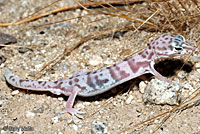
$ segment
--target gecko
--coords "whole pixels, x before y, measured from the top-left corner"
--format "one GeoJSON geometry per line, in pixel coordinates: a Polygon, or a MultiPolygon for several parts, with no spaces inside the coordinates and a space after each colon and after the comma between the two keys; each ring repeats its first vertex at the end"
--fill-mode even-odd
{"type": "Polygon", "coordinates": [[[175,57],[176,56],[180,56],[192,53],[196,48],[189,43],[188,43],[182,35],[163,34],[158,37],[151,42],[143,51],[134,56],[127,58],[119,63],[112,65],[114,66],[105,67],[101,69],[89,72],[85,69],[84,69],[70,77],[66,79],[62,79],[55,81],[37,81],[26,79],[24,79],[14,75],[6,68],[3,69],[4,73],[3,76],[6,81],[11,85],[18,88],[30,90],[41,91],[48,91],[54,94],[58,95],[62,94],[69,97],[66,103],[66,109],[63,111],[71,114],[73,119],[75,116],[83,119],[82,112],[78,109],[73,108],[74,103],[76,96],[88,97],[97,95],[107,91],[114,87],[132,79],[147,73],[151,73],[152,74],[159,79],[170,83],[172,81],[165,77],[155,70],[154,66],[157,60],[175,57]]]}

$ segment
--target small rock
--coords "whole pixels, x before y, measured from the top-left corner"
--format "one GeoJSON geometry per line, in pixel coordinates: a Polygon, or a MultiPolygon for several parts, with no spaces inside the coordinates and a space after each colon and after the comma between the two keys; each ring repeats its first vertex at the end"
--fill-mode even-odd
{"type": "Polygon", "coordinates": [[[131,94],[126,101],[126,104],[130,104],[133,98],[133,96],[131,94]]]}
{"type": "Polygon", "coordinates": [[[19,90],[15,90],[11,92],[11,95],[14,95],[19,94],[19,90]]]}
{"type": "Polygon", "coordinates": [[[183,86],[184,88],[189,90],[191,91],[195,90],[194,89],[191,84],[190,84],[186,82],[183,84],[183,86]]]}
{"type": "Polygon", "coordinates": [[[96,66],[102,63],[103,63],[103,61],[101,57],[96,55],[94,56],[89,60],[89,64],[93,66],[96,66]]]}
{"type": "Polygon", "coordinates": [[[139,84],[139,89],[140,93],[144,94],[144,89],[146,88],[147,84],[143,81],[142,80],[139,84]]]}
{"type": "Polygon", "coordinates": [[[168,83],[167,82],[156,79],[152,79],[149,84],[145,87],[143,98],[145,102],[149,102],[155,104],[161,104],[178,105],[180,101],[181,86],[177,83],[176,82],[168,83]]]}
{"type": "Polygon", "coordinates": [[[67,27],[68,27],[72,24],[65,22],[62,23],[60,23],[55,26],[62,28],[67,27]]]}
{"type": "Polygon", "coordinates": [[[74,125],[72,126],[75,131],[78,131],[78,126],[76,124],[72,124],[74,125]]]}
{"type": "Polygon", "coordinates": [[[59,119],[59,117],[57,116],[54,117],[50,119],[52,120],[54,124],[57,123],[58,123],[59,119]]]}
{"type": "Polygon", "coordinates": [[[108,133],[108,126],[103,122],[97,121],[93,121],[91,127],[91,134],[104,134],[108,133]]]}
{"type": "Polygon", "coordinates": [[[99,101],[95,101],[94,103],[96,106],[99,105],[99,101]]]}
{"type": "Polygon", "coordinates": [[[64,100],[63,97],[58,97],[59,102],[60,101],[63,101],[64,100]]]}
{"type": "Polygon", "coordinates": [[[200,63],[196,63],[195,67],[198,68],[197,71],[199,74],[200,72],[200,68],[199,70],[200,66],[200,63]]]}
{"type": "Polygon", "coordinates": [[[39,64],[35,65],[35,67],[38,71],[43,65],[43,62],[42,64],[39,64]]]}
{"type": "Polygon", "coordinates": [[[180,71],[177,76],[182,79],[186,77],[187,76],[186,72],[182,71],[180,71]]]}
{"type": "Polygon", "coordinates": [[[17,39],[13,36],[0,32],[0,44],[5,44],[5,45],[13,43],[16,43],[17,41],[17,39]]]}
{"type": "Polygon", "coordinates": [[[23,47],[19,47],[21,48],[18,48],[18,52],[23,54],[29,51],[34,51],[32,49],[23,47]]]}
{"type": "Polygon", "coordinates": [[[6,58],[4,56],[0,56],[0,65],[6,61],[6,58]]]}
{"type": "Polygon", "coordinates": [[[35,108],[34,113],[43,113],[44,112],[44,108],[42,107],[36,109],[35,108]]]}
{"type": "Polygon", "coordinates": [[[193,62],[200,62],[200,58],[196,56],[193,56],[189,59],[193,62]]]}
{"type": "Polygon", "coordinates": [[[33,118],[35,115],[35,113],[28,111],[26,111],[26,117],[31,118],[29,117],[33,118]]]}
{"type": "Polygon", "coordinates": [[[77,107],[81,109],[84,109],[86,107],[82,104],[80,103],[76,105],[78,106],[77,107]]]}

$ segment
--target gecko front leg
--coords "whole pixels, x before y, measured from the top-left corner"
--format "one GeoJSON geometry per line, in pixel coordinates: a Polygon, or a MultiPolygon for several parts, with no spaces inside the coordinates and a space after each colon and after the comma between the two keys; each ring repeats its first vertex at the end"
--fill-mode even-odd
{"type": "Polygon", "coordinates": [[[68,99],[66,103],[66,109],[62,112],[60,113],[66,113],[67,112],[71,114],[72,116],[73,121],[75,121],[74,118],[74,116],[77,116],[78,118],[82,118],[84,117],[78,114],[80,114],[85,113],[78,110],[80,109],[78,109],[72,108],[76,97],[78,93],[81,89],[76,86],[74,87],[72,87],[71,94],[70,94],[68,99]]]}
{"type": "Polygon", "coordinates": [[[150,73],[157,77],[159,79],[163,81],[165,81],[169,83],[173,82],[171,81],[173,80],[170,80],[163,76],[158,72],[155,70],[154,66],[155,62],[153,61],[151,61],[150,64],[150,73]]]}

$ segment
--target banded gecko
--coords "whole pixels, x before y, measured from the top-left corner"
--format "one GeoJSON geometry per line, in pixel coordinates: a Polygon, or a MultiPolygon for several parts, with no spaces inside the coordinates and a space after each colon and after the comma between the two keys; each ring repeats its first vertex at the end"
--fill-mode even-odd
{"type": "Polygon", "coordinates": [[[95,71],[89,72],[85,69],[75,74],[71,77],[66,79],[62,79],[55,81],[35,81],[21,78],[12,74],[6,67],[4,70],[4,78],[7,82],[13,86],[18,88],[31,90],[42,91],[49,91],[57,95],[63,94],[69,97],[66,104],[66,108],[64,112],[69,112],[72,116],[72,118],[77,117],[82,118],[81,112],[77,109],[73,108],[74,101],[77,95],[85,97],[94,96],[103,93],[120,84],[129,80],[137,77],[147,73],[151,73],[159,79],[168,82],[172,81],[163,76],[155,70],[154,65],[156,60],[164,59],[173,57],[192,53],[195,49],[195,47],[188,43],[182,35],[178,35],[174,36],[169,34],[163,34],[151,42],[145,50],[134,56],[126,59],[112,66],[103,68],[95,71]]]}

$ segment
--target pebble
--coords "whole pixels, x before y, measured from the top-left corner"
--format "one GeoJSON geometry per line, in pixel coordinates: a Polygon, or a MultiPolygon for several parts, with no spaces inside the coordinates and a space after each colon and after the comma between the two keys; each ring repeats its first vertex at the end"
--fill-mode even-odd
{"type": "Polygon", "coordinates": [[[6,61],[6,56],[5,58],[2,54],[2,56],[0,56],[0,65],[6,61]]]}
{"type": "MultiPolygon", "coordinates": [[[[196,68],[200,68],[200,63],[196,63],[195,66],[196,68]]],[[[197,69],[197,72],[200,73],[200,69],[197,69]]]]}
{"type": "Polygon", "coordinates": [[[93,121],[91,125],[91,134],[104,134],[108,133],[108,126],[103,122],[97,121],[93,121]]]}
{"type": "Polygon", "coordinates": [[[19,94],[19,90],[15,90],[11,92],[11,95],[14,95],[19,94]]]}
{"type": "Polygon", "coordinates": [[[26,117],[31,118],[29,117],[33,118],[35,115],[35,113],[28,111],[26,111],[26,117]]]}
{"type": "Polygon", "coordinates": [[[99,101],[95,101],[94,103],[95,105],[99,105],[99,101]]]}
{"type": "Polygon", "coordinates": [[[58,97],[59,102],[60,101],[63,101],[64,100],[63,97],[58,97]]]}
{"type": "Polygon", "coordinates": [[[17,39],[15,37],[8,34],[7,34],[0,32],[0,44],[5,44],[5,45],[13,43],[16,43],[17,41],[17,39]]]}
{"type": "Polygon", "coordinates": [[[176,82],[168,83],[167,82],[156,79],[152,79],[148,84],[145,89],[144,92],[143,98],[145,102],[149,102],[155,104],[161,104],[178,105],[180,101],[181,88],[182,89],[179,83],[176,82]]]}
{"type": "Polygon", "coordinates": [[[57,116],[54,117],[50,119],[52,120],[54,124],[57,123],[58,123],[59,119],[59,117],[57,116]]]}
{"type": "Polygon", "coordinates": [[[74,124],[72,126],[75,131],[78,131],[78,126],[74,124]]]}
{"type": "Polygon", "coordinates": [[[130,104],[132,102],[133,96],[131,95],[127,98],[126,103],[126,104],[130,104]]]}
{"type": "Polygon", "coordinates": [[[78,106],[76,107],[83,109],[86,107],[82,104],[80,103],[76,105],[78,106]]]}
{"type": "Polygon", "coordinates": [[[35,65],[35,67],[38,71],[44,64],[42,64],[44,63],[35,65]]]}
{"type": "Polygon", "coordinates": [[[189,90],[191,91],[195,90],[194,89],[191,84],[190,84],[186,82],[185,83],[183,86],[184,88],[189,90]]]}
{"type": "Polygon", "coordinates": [[[93,66],[96,66],[102,63],[103,63],[103,59],[99,56],[96,55],[94,56],[89,60],[89,64],[93,66]]]}
{"type": "Polygon", "coordinates": [[[177,76],[179,76],[177,77],[182,79],[186,77],[187,75],[184,71],[180,71],[177,76]]]}
{"type": "Polygon", "coordinates": [[[139,89],[140,93],[144,94],[144,89],[146,88],[147,84],[143,81],[142,80],[139,84],[139,89]]]}
{"type": "Polygon", "coordinates": [[[189,59],[193,62],[200,62],[200,58],[196,56],[193,56],[189,59]]]}

